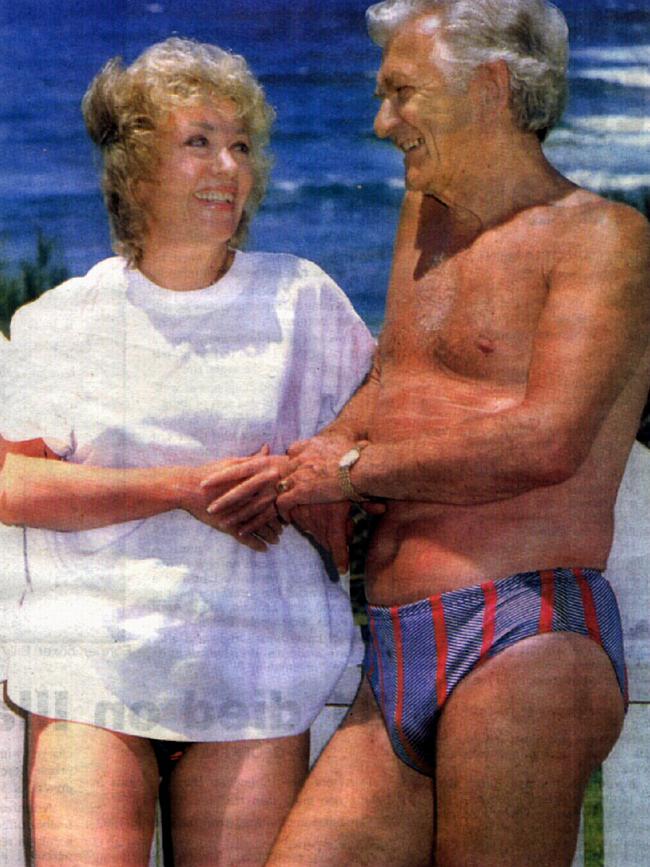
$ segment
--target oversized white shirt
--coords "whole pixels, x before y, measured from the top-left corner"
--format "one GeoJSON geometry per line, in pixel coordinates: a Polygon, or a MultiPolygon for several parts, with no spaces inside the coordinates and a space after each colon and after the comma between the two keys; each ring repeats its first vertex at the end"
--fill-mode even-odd
{"type": "MultiPolygon", "coordinates": [[[[149,518],[82,532],[26,531],[27,595],[20,614],[22,641],[11,659],[8,688],[12,700],[28,710],[151,737],[205,741],[285,736],[307,729],[351,657],[356,640],[346,592],[329,578],[314,547],[292,527],[286,529],[279,544],[262,553],[254,552],[178,510],[149,518]]],[[[291,442],[314,434],[337,414],[369,369],[374,342],[339,287],[315,264],[287,255],[238,252],[230,271],[214,286],[192,292],[173,292],[156,286],[116,257],[97,264],[84,278],[70,280],[18,311],[13,322],[3,434],[15,441],[40,437],[69,462],[110,467],[198,464],[228,456],[252,454],[266,441],[274,452],[284,452],[291,442]]]]}
{"type": "MultiPolygon", "coordinates": [[[[0,523],[0,683],[6,679],[7,660],[6,651],[8,643],[16,635],[16,618],[25,588],[23,562],[23,532],[21,528],[8,527],[0,523]]],[[[4,381],[9,345],[4,335],[0,332],[0,399],[3,392],[1,385],[4,381]]],[[[0,405],[0,434],[2,431],[2,423],[3,411],[0,405]]]]}

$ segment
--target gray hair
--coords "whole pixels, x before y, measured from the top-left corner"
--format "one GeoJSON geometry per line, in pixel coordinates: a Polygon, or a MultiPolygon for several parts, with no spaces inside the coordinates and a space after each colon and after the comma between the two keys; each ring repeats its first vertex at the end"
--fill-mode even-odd
{"type": "Polygon", "coordinates": [[[449,67],[461,84],[466,85],[474,71],[479,65],[500,60],[506,61],[510,75],[510,105],[514,121],[521,130],[536,132],[541,141],[560,119],[567,99],[568,28],[565,18],[558,8],[545,0],[385,0],[372,6],[365,12],[370,38],[384,48],[397,30],[411,18],[428,15],[438,22],[442,39],[449,53],[449,67]]]}
{"type": "Polygon", "coordinates": [[[103,163],[102,186],[111,226],[115,250],[137,266],[142,256],[147,222],[146,210],[139,204],[136,189],[140,181],[154,179],[157,163],[157,128],[174,108],[197,104],[206,99],[228,99],[234,102],[251,141],[251,158],[254,180],[253,187],[231,244],[238,245],[245,239],[249,223],[265,192],[270,164],[266,153],[274,112],[266,101],[263,89],[253,75],[244,58],[213,45],[172,37],[147,49],[126,69],[118,57],[109,61],[92,82],[81,104],[88,134],[100,149],[103,163]]]}

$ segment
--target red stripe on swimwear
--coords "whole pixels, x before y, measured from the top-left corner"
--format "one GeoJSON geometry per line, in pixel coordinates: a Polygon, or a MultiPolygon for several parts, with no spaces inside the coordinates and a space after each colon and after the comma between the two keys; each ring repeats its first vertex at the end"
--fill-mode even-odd
{"type": "Polygon", "coordinates": [[[580,589],[582,599],[585,621],[590,637],[598,643],[602,645],[601,635],[592,590],[581,569],[571,569],[576,579],[580,589]]]}
{"type": "MultiPolygon", "coordinates": [[[[584,575],[582,569],[572,568],[573,575],[576,579],[580,589],[582,600],[586,626],[590,637],[600,645],[603,646],[599,623],[592,589],[584,575]]],[[[629,700],[627,667],[624,667],[625,680],[624,684],[623,695],[626,708],[629,700]]]]}
{"type": "Polygon", "coordinates": [[[438,709],[442,706],[447,696],[447,690],[446,667],[448,652],[448,647],[444,613],[441,595],[439,594],[429,598],[432,615],[437,655],[436,688],[438,709]]]}
{"type": "Polygon", "coordinates": [[[539,634],[552,631],[553,625],[554,599],[554,593],[555,577],[554,572],[550,570],[540,572],[541,584],[541,600],[539,624],[539,634]]]}
{"type": "Polygon", "coordinates": [[[482,643],[479,660],[479,663],[484,661],[492,646],[494,641],[496,615],[497,593],[496,586],[492,580],[481,585],[481,589],[483,593],[485,605],[483,617],[482,643]]]}
{"type": "Polygon", "coordinates": [[[402,728],[404,696],[404,664],[402,640],[398,605],[390,608],[396,656],[396,669],[397,677],[396,692],[395,725],[401,744],[409,758],[419,767],[427,765],[413,749],[402,728]]]}
{"type": "Polygon", "coordinates": [[[377,661],[377,669],[379,677],[380,693],[380,703],[382,712],[385,717],[385,694],[383,670],[379,643],[377,637],[377,636],[372,613],[369,618],[369,625],[375,650],[377,661]]]}

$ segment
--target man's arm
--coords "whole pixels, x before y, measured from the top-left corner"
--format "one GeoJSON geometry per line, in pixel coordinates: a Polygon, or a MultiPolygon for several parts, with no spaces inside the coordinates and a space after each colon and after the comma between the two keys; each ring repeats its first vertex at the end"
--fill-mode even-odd
{"type": "MultiPolygon", "coordinates": [[[[334,421],[313,438],[294,443],[289,449],[289,456],[308,464],[334,461],[338,464],[339,458],[355,444],[366,437],[379,383],[379,365],[376,357],[371,372],[334,421]]],[[[348,519],[349,503],[307,505],[299,506],[283,516],[286,521],[294,523],[302,530],[310,535],[332,554],[339,572],[344,573],[348,567],[348,519]]],[[[253,476],[247,481],[236,484],[225,493],[212,492],[214,499],[210,504],[210,511],[226,527],[242,535],[258,532],[263,525],[265,517],[250,514],[256,495],[256,480],[253,476]]],[[[236,473],[226,468],[205,479],[203,484],[208,491],[215,485],[237,482],[236,473]]],[[[279,456],[273,456],[268,460],[277,460],[279,456]]],[[[286,463],[283,467],[286,475],[286,463]]]]}
{"type": "MultiPolygon", "coordinates": [[[[377,350],[373,360],[373,366],[363,382],[334,420],[317,434],[313,439],[326,438],[330,439],[337,438],[351,444],[368,438],[368,430],[373,414],[380,381],[380,364],[377,350]]],[[[294,443],[287,452],[291,455],[299,450],[300,443],[294,443]]],[[[308,443],[312,441],[307,440],[303,443],[308,443]]]]}
{"type": "MultiPolygon", "coordinates": [[[[603,203],[588,226],[576,222],[575,235],[563,238],[564,251],[548,271],[548,297],[538,325],[525,398],[520,404],[490,416],[428,431],[427,436],[396,443],[370,444],[352,469],[351,478],[356,489],[364,495],[395,499],[468,504],[504,499],[535,488],[561,482],[573,475],[587,456],[605,417],[634,375],[648,350],[650,319],[650,294],[648,287],[650,234],[647,222],[628,207],[603,203]]],[[[310,466],[298,456],[288,481],[291,489],[277,500],[283,514],[299,503],[340,500],[334,460],[310,466]]]]}

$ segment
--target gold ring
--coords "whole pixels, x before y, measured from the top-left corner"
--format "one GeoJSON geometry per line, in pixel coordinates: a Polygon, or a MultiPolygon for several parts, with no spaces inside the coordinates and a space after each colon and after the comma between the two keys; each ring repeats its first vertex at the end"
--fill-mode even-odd
{"type": "Polygon", "coordinates": [[[277,491],[281,494],[287,492],[289,489],[289,485],[288,481],[284,480],[281,481],[277,483],[277,491]]]}

